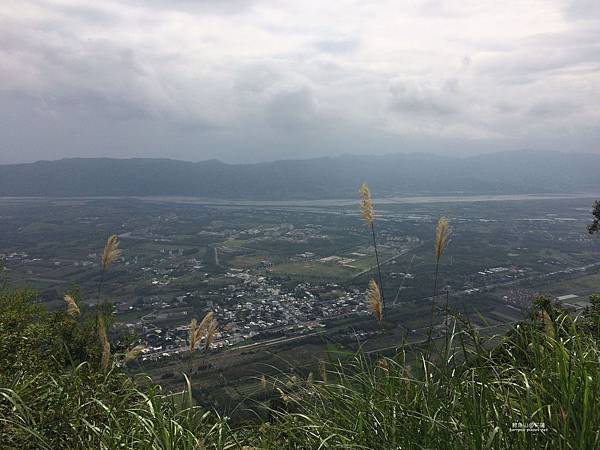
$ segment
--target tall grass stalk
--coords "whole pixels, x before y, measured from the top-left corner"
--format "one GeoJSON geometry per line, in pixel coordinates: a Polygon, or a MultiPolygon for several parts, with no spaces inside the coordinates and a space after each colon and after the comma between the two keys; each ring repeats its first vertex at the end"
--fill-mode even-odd
{"type": "Polygon", "coordinates": [[[385,299],[383,289],[383,285],[380,262],[375,229],[374,212],[370,191],[366,182],[363,182],[359,190],[361,198],[361,216],[367,223],[370,228],[374,249],[380,290],[381,290],[381,301],[383,309],[385,309],[385,299]]]}
{"type": "Polygon", "coordinates": [[[100,278],[98,286],[98,300],[100,301],[101,296],[101,292],[104,280],[105,274],[113,262],[119,257],[121,253],[121,249],[119,249],[119,241],[117,235],[111,235],[107,240],[101,256],[101,269],[100,278]]]}
{"type": "Polygon", "coordinates": [[[440,261],[445,249],[449,243],[451,231],[447,218],[443,217],[438,220],[436,228],[435,235],[434,249],[435,261],[434,281],[433,288],[433,293],[431,301],[430,324],[429,329],[427,346],[429,347],[432,342],[434,320],[437,292],[440,261]]]}

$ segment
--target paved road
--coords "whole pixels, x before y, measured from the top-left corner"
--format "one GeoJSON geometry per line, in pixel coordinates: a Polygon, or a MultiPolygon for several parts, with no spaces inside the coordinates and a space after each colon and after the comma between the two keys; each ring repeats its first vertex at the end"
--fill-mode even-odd
{"type": "Polygon", "coordinates": [[[320,330],[315,332],[294,336],[277,338],[269,340],[230,348],[231,351],[236,350],[252,348],[259,347],[265,347],[278,344],[285,343],[291,341],[319,335],[324,334],[327,330],[320,330]]]}
{"type": "MultiPolygon", "coordinates": [[[[403,256],[415,250],[423,245],[423,244],[418,245],[418,246],[408,249],[402,251],[385,260],[380,263],[381,267],[395,260],[401,256],[403,256]]],[[[376,269],[377,265],[374,265],[352,276],[348,281],[351,281],[376,269]]]]}

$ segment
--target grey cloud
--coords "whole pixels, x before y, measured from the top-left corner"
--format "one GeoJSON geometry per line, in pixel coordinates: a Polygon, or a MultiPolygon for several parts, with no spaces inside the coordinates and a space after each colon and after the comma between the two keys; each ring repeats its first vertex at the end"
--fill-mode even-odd
{"type": "Polygon", "coordinates": [[[543,101],[535,104],[527,110],[527,114],[536,117],[563,117],[573,113],[580,109],[577,105],[567,101],[543,101]]]}
{"type": "Polygon", "coordinates": [[[140,105],[126,99],[116,98],[96,91],[83,89],[69,95],[64,95],[57,98],[50,96],[45,96],[40,102],[47,111],[70,111],[71,114],[82,114],[97,116],[102,116],[110,119],[122,121],[135,120],[153,117],[148,110],[140,105]]]}
{"type": "Polygon", "coordinates": [[[392,83],[390,87],[391,107],[394,111],[410,114],[440,116],[445,116],[457,114],[458,110],[457,106],[453,103],[451,98],[456,92],[458,86],[456,80],[450,80],[445,83],[443,87],[438,89],[420,85],[413,82],[403,82],[397,81],[392,83]]]}
{"type": "Polygon", "coordinates": [[[527,84],[552,75],[557,72],[578,72],[583,69],[592,72],[600,71],[600,36],[595,28],[582,27],[575,30],[571,29],[558,33],[551,33],[535,34],[519,40],[510,51],[492,52],[491,57],[477,66],[477,70],[484,75],[497,77],[502,83],[511,84],[527,84]]]}
{"type": "Polygon", "coordinates": [[[144,80],[148,75],[145,68],[137,60],[133,51],[117,47],[106,41],[89,41],[85,43],[85,51],[69,45],[51,46],[42,41],[42,36],[35,36],[22,46],[22,51],[11,55],[11,65],[13,69],[5,72],[5,84],[17,92],[27,92],[37,97],[50,107],[83,108],[105,113],[119,119],[148,115],[150,112],[146,103],[146,94],[143,90],[144,80]],[[33,69],[26,79],[22,79],[19,69],[30,65],[33,69]]]}
{"type": "MultiPolygon", "coordinates": [[[[54,6],[55,13],[61,15],[63,19],[79,20],[83,20],[89,25],[100,25],[104,26],[109,25],[114,25],[118,18],[118,16],[92,3],[88,4],[69,4],[58,4],[54,6]]],[[[45,2],[38,1],[37,4],[43,6],[45,2]]],[[[49,19],[48,23],[52,23],[53,21],[49,19]]]]}
{"type": "Polygon", "coordinates": [[[570,27],[560,32],[549,32],[533,34],[529,36],[519,39],[517,49],[522,46],[533,47],[540,49],[545,48],[572,48],[596,46],[600,43],[600,37],[596,26],[590,24],[586,24],[575,28],[570,27]]]}
{"type": "Polygon", "coordinates": [[[544,51],[535,50],[529,51],[521,51],[516,54],[497,58],[494,62],[488,64],[483,67],[483,72],[500,77],[504,81],[509,83],[520,82],[520,80],[531,81],[535,81],[548,72],[563,70],[573,70],[577,65],[586,64],[590,64],[590,70],[596,71],[600,69],[600,46],[592,46],[588,47],[565,49],[548,49],[544,51]]]}
{"type": "Polygon", "coordinates": [[[565,0],[564,13],[566,18],[574,20],[600,20],[600,3],[596,0],[565,0]]]}
{"type": "Polygon", "coordinates": [[[350,53],[355,51],[359,48],[360,44],[360,40],[355,37],[343,37],[345,38],[329,39],[323,40],[315,42],[314,46],[318,51],[326,53],[338,54],[342,53],[350,53]]]}
{"type": "MultiPolygon", "coordinates": [[[[154,55],[144,54],[129,42],[106,38],[82,39],[74,34],[57,31],[45,31],[2,26],[7,36],[7,45],[0,47],[0,57],[5,56],[6,67],[0,78],[3,82],[0,91],[21,93],[37,100],[41,109],[53,114],[104,116],[116,120],[138,120],[142,118],[152,118],[169,122],[178,127],[208,129],[221,127],[221,119],[205,105],[201,105],[200,101],[215,97],[218,93],[210,79],[185,80],[180,77],[169,78],[168,62],[174,63],[163,56],[158,61],[154,55]],[[23,77],[23,68],[28,70],[23,77]]],[[[216,102],[210,101],[211,109],[216,102]]]]}
{"type": "Polygon", "coordinates": [[[515,113],[519,111],[519,107],[513,104],[505,102],[499,102],[493,105],[494,110],[502,114],[511,114],[515,113]]]}
{"type": "Polygon", "coordinates": [[[240,68],[236,74],[235,85],[236,90],[243,93],[248,93],[260,94],[272,87],[283,78],[281,71],[277,69],[275,64],[263,63],[256,63],[246,65],[240,68]]]}
{"type": "Polygon", "coordinates": [[[267,106],[267,114],[269,122],[274,128],[292,132],[312,128],[316,126],[317,104],[314,94],[310,88],[302,87],[278,93],[271,99],[267,106]]]}
{"type": "Polygon", "coordinates": [[[162,10],[171,10],[187,12],[191,12],[196,14],[217,15],[234,15],[245,14],[251,11],[259,1],[257,0],[134,0],[134,3],[141,7],[145,7],[149,6],[162,10]]]}
{"type": "Polygon", "coordinates": [[[472,59],[470,55],[465,55],[462,60],[461,63],[461,67],[464,69],[466,69],[470,67],[472,63],[472,59]]]}
{"type": "Polygon", "coordinates": [[[583,17],[594,10],[594,4],[554,1],[546,7],[559,18],[562,11],[569,20],[540,22],[535,9],[515,0],[522,20],[515,20],[515,30],[481,26],[496,18],[492,3],[483,2],[473,9],[447,0],[413,4],[353,2],[338,6],[313,0],[294,2],[250,0],[146,0],[90,2],[69,0],[57,3],[34,0],[22,0],[18,9],[9,2],[0,2],[0,146],[0,162],[69,156],[165,156],[196,160],[208,158],[251,161],[266,158],[316,156],[340,152],[387,152],[396,150],[433,151],[449,147],[477,151],[543,146],[547,148],[596,142],[600,85],[600,37],[593,22],[583,17]]]}

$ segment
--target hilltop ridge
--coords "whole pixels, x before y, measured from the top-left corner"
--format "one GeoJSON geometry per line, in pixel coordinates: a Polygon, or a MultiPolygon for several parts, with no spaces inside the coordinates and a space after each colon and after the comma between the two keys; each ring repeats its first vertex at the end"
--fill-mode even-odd
{"type": "Polygon", "coordinates": [[[365,180],[379,195],[398,194],[521,194],[593,191],[600,190],[600,180],[597,175],[600,164],[600,156],[594,154],[522,151],[495,153],[463,158],[449,157],[430,154],[400,153],[381,156],[365,156],[347,155],[299,160],[286,160],[248,164],[229,164],[214,160],[191,162],[166,159],[139,159],[79,158],[0,166],[0,196],[133,196],[176,195],[231,199],[272,199],[276,200],[354,197],[357,184],[365,180]]]}

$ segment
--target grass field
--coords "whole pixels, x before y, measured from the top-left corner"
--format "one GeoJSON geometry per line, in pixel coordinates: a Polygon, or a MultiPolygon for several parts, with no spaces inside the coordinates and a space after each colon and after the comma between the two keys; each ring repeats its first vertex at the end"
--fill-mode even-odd
{"type": "Polygon", "coordinates": [[[593,294],[598,293],[600,284],[600,273],[596,273],[559,281],[549,282],[544,286],[544,292],[550,295],[557,297],[571,294],[579,296],[576,298],[565,300],[567,303],[578,306],[585,306],[589,305],[589,296],[593,294]]]}
{"type": "Polygon", "coordinates": [[[308,262],[288,263],[279,264],[273,267],[273,274],[298,278],[312,279],[343,280],[352,276],[357,270],[347,268],[335,263],[324,263],[313,261],[308,262]]]}
{"type": "Polygon", "coordinates": [[[242,247],[247,247],[248,243],[248,241],[236,239],[231,239],[224,241],[221,245],[232,249],[236,249],[242,247]]]}
{"type": "Polygon", "coordinates": [[[261,265],[261,262],[269,258],[265,255],[244,255],[242,256],[235,256],[229,263],[232,267],[237,268],[243,269],[252,268],[261,265]]]}

